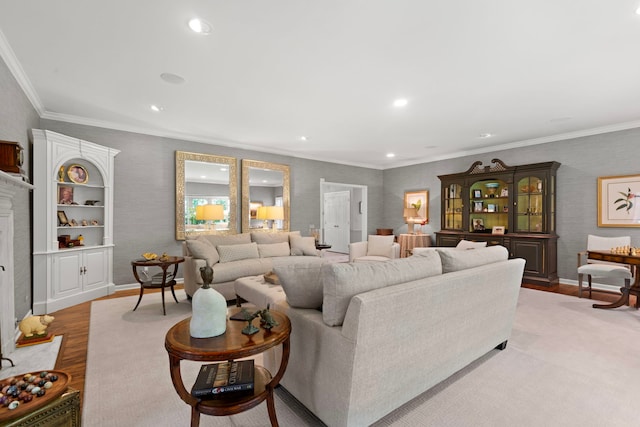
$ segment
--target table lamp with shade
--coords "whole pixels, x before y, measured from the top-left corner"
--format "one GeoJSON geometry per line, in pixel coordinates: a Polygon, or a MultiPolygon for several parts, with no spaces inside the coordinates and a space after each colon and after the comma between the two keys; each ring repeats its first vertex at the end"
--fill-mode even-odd
{"type": "Polygon", "coordinates": [[[222,205],[210,204],[200,205],[196,206],[196,220],[204,220],[208,225],[212,224],[208,221],[223,220],[224,218],[224,210],[222,205]]]}
{"type": "Polygon", "coordinates": [[[284,208],[281,206],[266,206],[266,220],[273,220],[272,227],[272,231],[276,232],[278,230],[276,222],[278,220],[284,220],[284,208]]]}
{"type": "Polygon", "coordinates": [[[268,229],[268,225],[267,208],[266,206],[261,206],[257,208],[256,215],[256,219],[259,220],[263,220],[263,229],[268,229]]]}
{"type": "Polygon", "coordinates": [[[403,215],[408,226],[408,234],[414,234],[414,227],[416,222],[420,222],[422,221],[415,219],[418,215],[416,208],[412,207],[408,208],[404,208],[403,215]]]}

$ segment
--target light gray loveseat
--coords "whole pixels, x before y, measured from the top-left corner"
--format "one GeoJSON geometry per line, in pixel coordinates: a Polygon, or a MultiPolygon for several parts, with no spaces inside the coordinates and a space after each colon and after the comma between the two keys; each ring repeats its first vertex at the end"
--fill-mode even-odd
{"type": "MultiPolygon", "coordinates": [[[[274,308],[288,314],[292,324],[291,347],[288,368],[280,383],[303,404],[329,426],[367,426],[424,392],[493,349],[505,347],[511,332],[525,262],[521,259],[508,259],[508,251],[501,245],[486,248],[469,250],[441,248],[412,257],[376,263],[325,264],[314,272],[311,266],[301,281],[295,281],[300,272],[286,266],[278,267],[274,270],[279,277],[288,299],[296,308],[283,299],[274,308]],[[322,301],[322,312],[317,307],[318,301],[322,301]]],[[[265,365],[271,370],[279,364],[279,351],[265,352],[265,365]]]]}
{"type": "Polygon", "coordinates": [[[320,264],[319,252],[315,249],[315,240],[311,237],[302,237],[299,231],[274,233],[264,232],[255,232],[230,235],[202,235],[195,238],[188,238],[183,243],[183,254],[185,261],[183,265],[184,289],[188,296],[192,297],[195,292],[203,283],[200,273],[200,268],[208,264],[212,267],[214,274],[212,286],[228,300],[235,300],[234,281],[241,277],[261,275],[272,271],[273,267],[279,263],[292,264],[303,261],[308,264],[308,256],[318,257],[318,264],[320,264]]]}

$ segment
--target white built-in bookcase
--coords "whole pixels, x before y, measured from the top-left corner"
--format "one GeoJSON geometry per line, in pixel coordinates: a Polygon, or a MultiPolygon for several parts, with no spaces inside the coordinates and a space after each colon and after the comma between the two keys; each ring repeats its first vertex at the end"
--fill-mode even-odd
{"type": "Polygon", "coordinates": [[[113,184],[114,158],[120,151],[90,142],[49,131],[33,129],[34,206],[33,223],[34,314],[48,313],[112,293],[115,289],[113,281],[113,184]],[[71,165],[80,165],[87,171],[88,179],[83,183],[73,182],[67,173],[71,165]],[[73,204],[61,204],[60,196],[61,186],[73,191],[73,204]],[[59,242],[65,234],[75,241],[82,234],[83,245],[62,246],[59,242]],[[69,224],[75,220],[76,226],[63,224],[65,217],[69,224]]]}

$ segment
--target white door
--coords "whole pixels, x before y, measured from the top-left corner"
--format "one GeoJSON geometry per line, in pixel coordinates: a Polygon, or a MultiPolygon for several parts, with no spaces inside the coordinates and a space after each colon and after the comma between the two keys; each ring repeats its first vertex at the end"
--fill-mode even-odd
{"type": "Polygon", "coordinates": [[[323,201],[324,221],[323,227],[324,231],[324,243],[332,245],[331,251],[346,253],[350,252],[348,246],[350,242],[350,191],[341,191],[337,192],[324,193],[323,201]]]}

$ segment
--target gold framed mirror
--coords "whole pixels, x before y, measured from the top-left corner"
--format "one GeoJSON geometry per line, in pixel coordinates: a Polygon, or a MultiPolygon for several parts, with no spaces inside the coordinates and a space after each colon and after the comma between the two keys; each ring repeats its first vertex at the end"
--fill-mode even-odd
{"type": "Polygon", "coordinates": [[[290,202],[289,198],[290,172],[288,165],[243,159],[242,164],[242,232],[257,231],[289,231],[290,223],[290,202]]]}
{"type": "Polygon", "coordinates": [[[176,151],[176,240],[184,240],[188,236],[195,236],[203,234],[237,234],[237,202],[238,198],[237,177],[237,160],[233,157],[176,151]]]}

